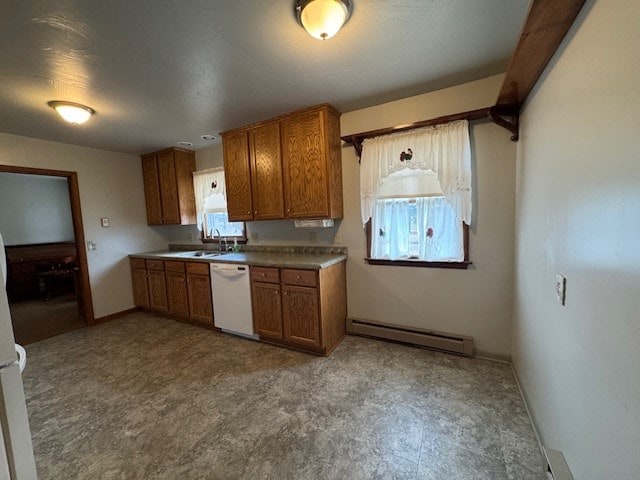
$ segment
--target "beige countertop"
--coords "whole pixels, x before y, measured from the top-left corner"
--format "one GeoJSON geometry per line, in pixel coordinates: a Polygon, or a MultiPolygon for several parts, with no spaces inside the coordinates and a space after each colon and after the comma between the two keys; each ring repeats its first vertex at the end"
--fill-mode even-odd
{"type": "Polygon", "coordinates": [[[240,264],[252,266],[290,268],[318,270],[346,260],[348,255],[342,254],[315,253],[267,252],[253,252],[225,253],[220,255],[205,249],[202,256],[196,256],[195,251],[186,252],[166,250],[166,251],[149,252],[129,255],[130,257],[150,259],[177,260],[194,262],[215,263],[240,264]]]}

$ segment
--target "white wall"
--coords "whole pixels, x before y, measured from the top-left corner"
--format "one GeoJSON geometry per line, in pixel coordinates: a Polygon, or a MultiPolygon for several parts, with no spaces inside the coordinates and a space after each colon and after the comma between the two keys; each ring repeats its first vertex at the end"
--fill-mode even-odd
{"type": "Polygon", "coordinates": [[[0,133],[0,164],[59,170],[74,171],[78,173],[78,178],[85,238],[97,242],[97,250],[87,252],[94,311],[95,317],[101,317],[133,307],[130,271],[127,257],[129,253],[148,251],[166,248],[167,244],[166,230],[161,227],[154,229],[147,226],[140,158],[136,156],[7,134],[0,133]],[[111,228],[101,228],[100,217],[110,217],[111,228]]]}
{"type": "Polygon", "coordinates": [[[521,139],[518,145],[518,194],[513,354],[514,364],[544,444],[563,452],[576,479],[583,480],[609,479],[628,480],[640,478],[640,210],[640,8],[637,0],[589,0],[525,107],[521,122],[521,139]],[[557,272],[567,276],[566,306],[561,306],[555,301],[554,286],[557,272]]]}
{"type": "Polygon", "coordinates": [[[74,235],[67,178],[7,173],[0,173],[0,228],[6,245],[21,245],[73,241],[74,235]]]}
{"type": "MultiPolygon", "coordinates": [[[[365,264],[366,242],[360,215],[358,159],[352,146],[342,150],[345,214],[338,233],[349,250],[348,275],[348,315],[392,324],[430,329],[474,336],[478,352],[508,358],[510,354],[510,333],[512,308],[515,165],[515,144],[509,140],[508,132],[488,122],[477,122],[471,126],[474,178],[474,199],[470,241],[470,259],[474,265],[467,270],[378,266],[365,264]]],[[[494,105],[502,79],[500,75],[478,81],[344,114],[341,120],[342,135],[383,128],[494,105]]]]}

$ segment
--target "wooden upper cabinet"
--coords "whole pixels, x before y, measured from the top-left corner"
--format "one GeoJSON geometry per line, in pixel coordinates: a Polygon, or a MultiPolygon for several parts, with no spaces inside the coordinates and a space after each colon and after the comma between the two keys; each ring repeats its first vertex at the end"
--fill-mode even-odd
{"type": "Polygon", "coordinates": [[[253,216],[251,176],[248,133],[244,130],[231,132],[223,135],[224,168],[226,187],[228,217],[230,221],[239,221],[252,220],[253,216]]]}
{"type": "Polygon", "coordinates": [[[341,153],[339,113],[331,105],[323,104],[249,126],[223,133],[224,155],[228,209],[230,220],[254,220],[288,218],[341,218],[343,214],[341,153]]]}
{"type": "Polygon", "coordinates": [[[272,122],[249,130],[251,161],[251,168],[253,211],[253,220],[280,219],[284,218],[283,185],[280,134],[280,122],[272,122]]]}
{"type": "Polygon", "coordinates": [[[286,217],[291,218],[341,218],[343,214],[342,195],[342,175],[339,113],[329,105],[318,106],[291,115],[282,121],[283,167],[284,175],[286,217]]]}
{"type": "Polygon", "coordinates": [[[148,223],[149,225],[170,224],[195,224],[196,216],[192,174],[195,170],[195,157],[194,152],[175,148],[171,148],[142,156],[142,163],[148,223]]]}
{"type": "Polygon", "coordinates": [[[159,225],[163,223],[162,212],[158,166],[156,159],[153,155],[149,157],[142,157],[142,167],[147,215],[148,225],[159,225]]]}
{"type": "Polygon", "coordinates": [[[324,130],[324,111],[296,115],[284,120],[282,126],[283,134],[284,156],[286,211],[288,218],[329,217],[329,212],[326,163],[326,146],[324,130]]]}

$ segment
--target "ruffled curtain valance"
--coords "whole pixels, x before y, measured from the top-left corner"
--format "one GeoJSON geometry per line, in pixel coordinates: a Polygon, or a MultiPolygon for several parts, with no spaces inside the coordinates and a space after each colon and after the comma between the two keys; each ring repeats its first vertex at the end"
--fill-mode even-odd
{"type": "Polygon", "coordinates": [[[197,222],[198,229],[202,231],[203,225],[203,218],[206,211],[206,204],[210,202],[220,195],[222,202],[226,202],[226,187],[224,175],[224,170],[221,168],[214,168],[193,173],[194,192],[196,204],[197,222]]]}
{"type": "Polygon", "coordinates": [[[447,124],[402,132],[363,140],[360,179],[361,213],[363,225],[370,220],[378,197],[378,192],[384,180],[393,173],[405,169],[432,171],[436,174],[446,201],[451,205],[460,221],[470,225],[472,208],[471,201],[471,160],[468,121],[462,120],[447,124]]]}

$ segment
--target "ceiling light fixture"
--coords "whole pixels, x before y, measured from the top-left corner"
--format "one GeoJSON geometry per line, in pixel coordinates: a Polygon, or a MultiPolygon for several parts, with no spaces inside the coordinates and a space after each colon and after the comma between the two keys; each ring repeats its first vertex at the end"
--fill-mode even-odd
{"type": "Polygon", "coordinates": [[[310,35],[317,39],[325,40],[334,36],[348,20],[351,14],[352,8],[352,4],[351,0],[296,0],[295,5],[295,13],[298,21],[310,35]]]}
{"type": "Polygon", "coordinates": [[[47,104],[52,108],[67,122],[77,125],[85,123],[95,112],[92,108],[80,104],[63,101],[51,101],[47,104]]]}

